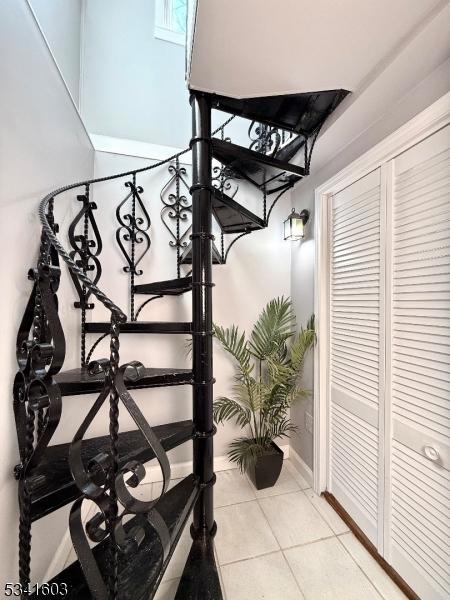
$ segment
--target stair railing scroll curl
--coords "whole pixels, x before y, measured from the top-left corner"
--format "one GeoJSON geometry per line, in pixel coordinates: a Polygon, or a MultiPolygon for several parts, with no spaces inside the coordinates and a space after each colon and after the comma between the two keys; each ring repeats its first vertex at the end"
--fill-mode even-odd
{"type": "Polygon", "coordinates": [[[144,190],[142,186],[136,186],[136,175],[133,173],[131,181],[125,182],[125,187],[129,188],[129,192],[116,209],[116,216],[119,226],[116,232],[116,239],[119,247],[127,263],[123,268],[123,272],[130,274],[130,320],[135,321],[134,291],[135,277],[143,275],[143,270],[137,268],[151,247],[151,241],[148,232],[151,225],[151,220],[141,196],[144,190]],[[137,247],[142,245],[142,249],[137,257],[136,255],[137,247]]]}
{"type": "Polygon", "coordinates": [[[187,247],[188,241],[188,236],[191,230],[191,223],[188,222],[192,212],[192,206],[189,198],[184,192],[189,192],[189,185],[186,180],[187,176],[187,167],[181,166],[178,158],[170,165],[168,169],[170,175],[169,179],[162,189],[160,196],[163,207],[160,214],[162,223],[170,234],[169,246],[175,248],[177,261],[177,276],[179,279],[181,275],[180,268],[180,259],[182,250],[187,247]]]}
{"type": "MultiPolygon", "coordinates": [[[[137,381],[146,374],[143,365],[137,362],[128,363],[117,369],[114,379],[111,364],[116,360],[111,356],[112,360],[105,359],[91,363],[88,368],[92,374],[105,373],[105,386],[77,431],[70,447],[69,462],[73,477],[82,494],[72,507],[70,519],[70,530],[73,544],[88,585],[95,600],[105,600],[111,586],[104,580],[94,554],[89,545],[88,539],[94,542],[103,542],[109,534],[109,542],[115,563],[119,560],[117,553],[127,553],[135,550],[145,539],[151,528],[157,532],[163,551],[163,561],[168,556],[171,540],[169,531],[157,508],[158,501],[167,491],[170,480],[170,467],[167,454],[127,389],[125,381],[137,381]],[[109,438],[116,447],[107,452],[101,452],[85,465],[82,454],[82,441],[95,417],[108,396],[121,402],[135,422],[160,465],[163,483],[159,497],[146,501],[136,498],[129,490],[137,488],[144,479],[146,473],[144,465],[138,461],[133,460],[114,470],[114,465],[118,465],[117,447],[117,431],[109,438]],[[82,504],[85,499],[94,502],[99,510],[84,526],[82,519],[82,504]],[[124,524],[124,520],[133,516],[131,523],[124,524]],[[125,509],[119,514],[117,502],[125,509]]],[[[117,405],[113,410],[118,411],[117,405]]]]}
{"type": "MultiPolygon", "coordinates": [[[[91,273],[90,279],[95,285],[99,282],[102,272],[99,256],[102,250],[102,241],[94,215],[97,205],[90,201],[90,185],[85,185],[85,194],[77,196],[78,201],[82,202],[82,208],[69,226],[68,235],[72,250],[70,256],[82,270],[84,274],[91,273]],[[80,224],[82,225],[82,232],[78,231],[80,224]],[[91,240],[91,230],[93,235],[91,240]]],[[[74,272],[69,271],[73,283],[79,299],[73,303],[75,307],[81,310],[81,335],[80,354],[81,366],[85,368],[88,362],[86,358],[86,312],[94,308],[94,303],[88,301],[92,293],[77,277],[74,272]]]]}
{"type": "MultiPolygon", "coordinates": [[[[60,279],[59,259],[51,244],[47,234],[43,231],[41,237],[40,251],[37,267],[29,271],[29,279],[34,283],[19,329],[16,346],[17,359],[19,370],[15,378],[13,388],[13,404],[21,463],[15,467],[14,473],[19,482],[19,504],[20,512],[19,535],[19,578],[23,591],[27,588],[30,582],[31,540],[31,497],[27,481],[33,469],[39,464],[60,420],[62,403],[60,390],[54,378],[61,368],[65,357],[65,339],[58,313],[58,304],[57,295],[60,279]]],[[[53,201],[49,200],[46,218],[53,232],[57,230],[53,215],[53,201]]]]}

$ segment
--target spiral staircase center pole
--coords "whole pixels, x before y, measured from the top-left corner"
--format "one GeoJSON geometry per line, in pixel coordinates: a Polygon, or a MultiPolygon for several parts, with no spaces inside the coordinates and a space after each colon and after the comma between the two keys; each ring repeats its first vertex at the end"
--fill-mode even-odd
{"type": "Polygon", "coordinates": [[[191,143],[193,155],[192,200],[192,268],[193,290],[192,313],[193,351],[193,420],[197,436],[193,443],[193,472],[199,478],[202,491],[194,509],[194,517],[192,531],[193,537],[208,534],[214,534],[215,528],[213,509],[213,487],[214,479],[213,456],[213,403],[212,316],[212,215],[211,188],[212,166],[211,141],[211,107],[208,98],[199,92],[191,95],[193,137],[191,143]]]}

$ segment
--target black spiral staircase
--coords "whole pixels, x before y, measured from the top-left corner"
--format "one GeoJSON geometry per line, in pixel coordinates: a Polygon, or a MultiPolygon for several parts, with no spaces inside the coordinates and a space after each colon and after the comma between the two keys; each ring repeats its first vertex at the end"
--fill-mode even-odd
{"type": "Polygon", "coordinates": [[[70,503],[69,533],[78,559],[45,584],[53,597],[134,600],[153,598],[185,525],[192,519],[191,532],[193,541],[176,599],[221,600],[222,595],[212,547],[216,526],[213,513],[213,390],[212,349],[212,265],[225,263],[231,247],[242,236],[267,227],[271,211],[281,195],[309,172],[312,150],[322,124],[348,92],[337,90],[307,94],[239,100],[197,92],[191,94],[193,134],[190,145],[193,156],[191,185],[179,160],[188,150],[148,167],[109,177],[73,184],[55,191],[42,200],[39,210],[42,230],[38,263],[28,274],[33,286],[21,323],[17,341],[18,372],[14,382],[14,409],[21,460],[14,472],[19,484],[20,521],[19,534],[19,567],[23,598],[38,598],[46,594],[30,585],[31,523],[70,503]],[[123,269],[129,275],[130,306],[129,317],[99,289],[102,242],[95,218],[94,186],[110,180],[124,180],[128,193],[115,212],[119,223],[116,238],[127,264],[123,269]],[[150,245],[150,221],[136,177],[168,162],[171,179],[161,193],[163,224],[169,229],[177,257],[177,278],[164,281],[135,284],[143,272],[138,266],[150,245]],[[149,368],[136,361],[120,366],[120,335],[158,333],[192,335],[192,369],[149,368]],[[192,385],[192,420],[150,427],[132,396],[132,390],[180,385],[192,385]],[[66,263],[78,296],[75,306],[81,315],[81,363],[78,369],[64,370],[65,338],[58,314],[58,290],[61,276],[60,259],[66,263]],[[138,320],[140,312],[151,300],[192,293],[192,320],[188,322],[155,322],[138,320]],[[72,440],[66,444],[50,445],[68,396],[98,394],[72,440]],[[68,230],[72,250],[68,253],[60,243],[53,210],[62,193],[78,190],[81,209],[68,230]],[[193,443],[193,473],[169,490],[170,470],[167,451],[187,442],[193,443]],[[145,462],[158,461],[164,485],[158,498],[144,501],[132,495],[145,476],[145,462]],[[238,180],[245,180],[261,190],[263,214],[259,217],[234,199],[238,180]],[[235,115],[252,120],[250,149],[235,145],[225,136],[225,126],[235,115]],[[92,438],[86,435],[90,425],[104,403],[109,405],[108,435],[92,438]],[[94,298],[110,312],[109,321],[86,321],[87,313],[94,308],[94,298]],[[211,109],[228,112],[233,116],[215,132],[211,133],[211,109]],[[136,426],[132,431],[119,431],[120,412],[130,414],[136,426]],[[109,338],[109,357],[91,360],[102,339],[109,338]],[[85,523],[81,515],[84,500],[94,502],[97,512],[85,523]],[[213,217],[220,228],[220,247],[215,246],[212,233],[213,217]],[[100,334],[87,354],[87,336],[100,334]],[[135,303],[137,296],[149,296],[136,311],[135,303]],[[295,156],[302,155],[302,166],[288,162],[295,156]],[[234,236],[225,251],[224,235],[234,236]],[[174,232],[167,226],[167,217],[175,224],[174,232]],[[182,192],[190,189],[192,204],[182,192]],[[181,269],[191,269],[183,276],[181,269]]]}

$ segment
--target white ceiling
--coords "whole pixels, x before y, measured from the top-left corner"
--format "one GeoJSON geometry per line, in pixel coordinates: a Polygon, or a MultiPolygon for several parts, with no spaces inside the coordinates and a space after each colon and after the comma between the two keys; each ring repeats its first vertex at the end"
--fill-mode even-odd
{"type": "Polygon", "coordinates": [[[195,28],[188,79],[189,87],[233,97],[250,97],[343,88],[355,92],[383,70],[445,2],[441,0],[198,0],[195,28]]]}

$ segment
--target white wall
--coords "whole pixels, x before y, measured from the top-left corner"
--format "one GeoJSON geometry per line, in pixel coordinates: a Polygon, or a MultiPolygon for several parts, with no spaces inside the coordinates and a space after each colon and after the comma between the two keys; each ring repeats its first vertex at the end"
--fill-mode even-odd
{"type": "MultiPolygon", "coordinates": [[[[0,203],[1,277],[2,281],[0,355],[3,373],[0,406],[0,437],[2,441],[2,459],[0,463],[0,504],[2,508],[2,517],[0,521],[0,538],[4,542],[0,553],[0,582],[18,581],[17,562],[18,517],[17,496],[17,484],[12,477],[12,469],[19,461],[12,405],[12,384],[17,368],[15,353],[15,338],[31,288],[26,271],[35,264],[39,247],[40,229],[37,216],[38,201],[49,191],[68,182],[90,177],[93,172],[93,149],[27,3],[25,0],[4,0],[0,4],[0,77],[2,88],[0,96],[0,203]]],[[[67,522],[65,511],[59,511],[39,522],[33,529],[34,558],[33,581],[43,576],[67,522]]],[[[63,300],[68,297],[68,288],[64,285],[61,291],[62,319],[67,330],[73,330],[75,323],[69,304],[63,300]]],[[[71,217],[65,206],[56,209],[57,220],[64,225],[71,217]]],[[[74,365],[75,357],[69,347],[67,365],[74,365]]]]}
{"type": "Polygon", "coordinates": [[[154,0],[89,0],[86,4],[82,76],[82,111],[88,130],[93,133],[132,139],[176,147],[186,147],[190,133],[190,110],[184,76],[185,68],[184,46],[154,38],[154,23],[155,11],[154,0]]]}
{"type": "MultiPolygon", "coordinates": [[[[450,89],[450,61],[447,60],[421,80],[416,82],[410,91],[385,107],[385,111],[354,139],[345,137],[345,132],[340,130],[336,133],[337,139],[333,137],[333,125],[324,135],[323,140],[319,139],[317,146],[319,152],[321,143],[339,144],[341,150],[335,151],[335,157],[324,165],[318,172],[314,173],[314,153],[312,160],[313,174],[296,186],[292,194],[292,205],[300,210],[306,208],[311,211],[311,219],[308,225],[308,236],[301,242],[292,244],[292,272],[291,276],[292,296],[299,321],[303,322],[314,310],[314,190],[362,154],[435,101],[450,89]]],[[[293,420],[299,427],[299,432],[291,438],[291,445],[309,466],[313,466],[313,436],[305,429],[305,410],[313,414],[313,403],[312,398],[292,411],[293,420]]],[[[313,365],[310,359],[305,378],[311,388],[313,385],[313,365]]],[[[367,103],[367,112],[373,120],[372,106],[370,98],[367,103]]],[[[351,106],[343,117],[351,120],[351,106]]],[[[359,104],[357,110],[360,115],[364,109],[359,104]]],[[[338,120],[336,129],[340,129],[338,120]]],[[[402,76],[400,71],[397,76],[402,76]]]]}
{"type": "Polygon", "coordinates": [[[79,106],[80,66],[80,47],[82,0],[29,0],[41,28],[48,42],[76,105],[79,106]]]}

